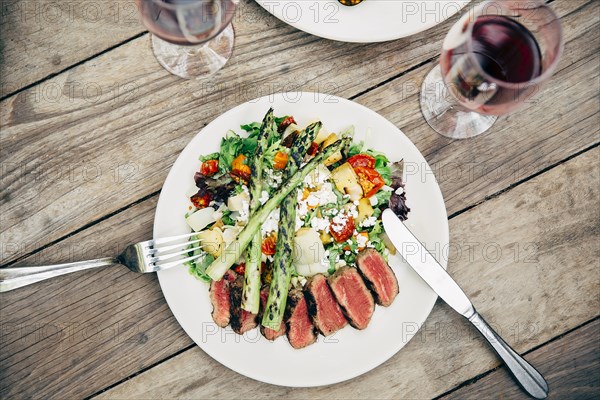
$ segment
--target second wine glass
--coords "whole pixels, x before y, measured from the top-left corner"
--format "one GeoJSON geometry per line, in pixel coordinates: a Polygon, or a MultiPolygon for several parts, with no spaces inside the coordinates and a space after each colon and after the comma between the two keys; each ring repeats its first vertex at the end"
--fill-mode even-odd
{"type": "Polygon", "coordinates": [[[234,30],[231,22],[239,0],[137,0],[137,5],[143,21],[145,25],[151,33],[153,51],[155,56],[161,65],[170,72],[183,78],[189,79],[207,76],[214,73],[223,67],[229,59],[232,53],[234,42],[234,30]]]}
{"type": "Polygon", "coordinates": [[[526,100],[533,96],[552,75],[556,68],[563,48],[562,28],[558,16],[541,0],[496,0],[485,1],[467,12],[451,29],[444,40],[440,62],[426,77],[421,91],[421,109],[428,124],[437,132],[445,136],[457,139],[473,137],[487,131],[500,115],[504,115],[514,111],[526,104],[526,100]]]}

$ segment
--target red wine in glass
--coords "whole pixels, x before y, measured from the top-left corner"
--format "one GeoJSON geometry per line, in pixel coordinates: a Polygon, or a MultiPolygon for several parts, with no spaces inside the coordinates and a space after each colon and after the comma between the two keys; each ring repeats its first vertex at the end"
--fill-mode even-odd
{"type": "Polygon", "coordinates": [[[439,65],[432,69],[423,82],[420,101],[423,114],[429,125],[440,134],[453,138],[467,138],[481,134],[491,127],[498,116],[508,114],[523,106],[551,76],[557,66],[563,46],[562,30],[559,19],[550,7],[542,0],[517,1],[513,0],[490,0],[480,3],[467,11],[463,16],[449,31],[444,41],[439,65]]]}
{"type": "Polygon", "coordinates": [[[196,45],[207,41],[218,34],[230,23],[235,11],[236,5],[233,0],[225,0],[202,2],[195,0],[163,0],[159,1],[137,0],[142,19],[148,30],[165,41],[179,45],[196,45]]]}
{"type": "Polygon", "coordinates": [[[239,0],[135,0],[144,24],[151,33],[152,46],[155,57],[162,66],[173,74],[188,79],[209,76],[222,68],[231,56],[234,43],[234,30],[231,22],[239,0]]]}
{"type": "Polygon", "coordinates": [[[443,52],[440,62],[441,69],[447,86],[451,88],[458,101],[467,107],[481,113],[495,115],[506,114],[510,109],[513,101],[519,97],[519,89],[525,89],[527,85],[505,86],[494,84],[496,80],[503,83],[516,84],[526,84],[542,75],[542,54],[536,39],[530,31],[518,22],[506,16],[480,16],[475,21],[471,35],[471,42],[464,42],[457,47],[443,52]],[[473,73],[473,64],[477,65],[489,79],[483,79],[480,74],[473,73]]]}

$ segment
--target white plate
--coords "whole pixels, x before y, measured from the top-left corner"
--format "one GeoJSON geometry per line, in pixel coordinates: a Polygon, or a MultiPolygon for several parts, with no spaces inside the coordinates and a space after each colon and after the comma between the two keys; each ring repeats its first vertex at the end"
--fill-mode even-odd
{"type": "Polygon", "coordinates": [[[424,0],[420,1],[406,0],[365,0],[361,3],[351,7],[343,5],[336,0],[255,0],[266,10],[284,22],[308,33],[325,38],[345,42],[367,43],[387,41],[409,36],[430,28],[444,21],[461,10],[470,0],[424,0]]]}
{"type": "MultiPolygon", "coordinates": [[[[208,354],[226,367],[254,379],[273,384],[297,387],[327,385],[353,378],[376,367],[391,357],[406,344],[429,315],[437,296],[398,255],[390,260],[400,285],[400,294],[389,308],[377,307],[368,329],[360,331],[347,327],[327,339],[320,336],[318,342],[302,350],[294,350],[284,337],[271,342],[261,337],[258,328],[239,337],[230,328],[220,329],[213,322],[207,284],[193,278],[183,266],[157,273],[165,297],[174,315],[187,334],[208,354]]],[[[225,113],[206,126],[184,149],[170,171],[161,192],[155,216],[154,238],[187,233],[189,230],[183,218],[189,203],[184,194],[193,183],[193,174],[199,167],[198,156],[218,151],[220,140],[229,128],[240,132],[239,125],[254,121],[260,121],[270,106],[274,107],[276,115],[293,115],[301,125],[319,117],[328,131],[338,131],[352,124],[356,127],[357,135],[371,129],[367,146],[384,152],[393,160],[405,159],[406,188],[408,203],[412,210],[408,221],[413,232],[431,249],[445,249],[448,244],[448,226],[445,206],[439,187],[423,156],[407,137],[385,118],[361,105],[335,96],[312,93],[286,93],[261,98],[241,105],[225,113]]]]}

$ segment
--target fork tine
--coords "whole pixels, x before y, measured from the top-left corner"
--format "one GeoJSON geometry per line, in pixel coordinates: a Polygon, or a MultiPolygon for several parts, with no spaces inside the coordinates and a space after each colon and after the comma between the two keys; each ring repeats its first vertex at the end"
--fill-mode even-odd
{"type": "Polygon", "coordinates": [[[160,270],[168,269],[169,268],[180,265],[188,261],[192,261],[198,259],[198,258],[206,256],[206,253],[204,253],[197,255],[188,257],[180,260],[172,261],[167,263],[161,264],[160,265],[156,264],[157,269],[160,270]]]}
{"type": "Polygon", "coordinates": [[[155,239],[152,242],[154,246],[167,243],[185,238],[188,238],[193,235],[197,234],[197,232],[190,232],[190,233],[183,235],[174,236],[155,239]]]}
{"type": "Polygon", "coordinates": [[[202,240],[196,239],[198,240],[194,240],[186,242],[173,245],[166,246],[162,246],[154,248],[152,252],[153,255],[159,252],[170,251],[170,250],[179,249],[185,246],[198,243],[202,240]]]}
{"type": "Polygon", "coordinates": [[[178,252],[152,257],[150,261],[151,263],[155,263],[171,259],[177,256],[191,252],[195,251],[196,250],[202,249],[202,246],[197,246],[197,247],[186,249],[178,252]]]}

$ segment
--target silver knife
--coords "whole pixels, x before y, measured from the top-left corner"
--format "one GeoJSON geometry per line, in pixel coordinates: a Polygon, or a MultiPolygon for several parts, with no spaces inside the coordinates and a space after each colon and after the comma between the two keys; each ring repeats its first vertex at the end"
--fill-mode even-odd
{"type": "Polygon", "coordinates": [[[451,307],[470,321],[481,333],[504,362],[517,382],[534,398],[543,399],[547,397],[549,389],[547,383],[539,372],[512,349],[486,322],[476,311],[471,302],[459,286],[430,253],[402,222],[391,209],[386,209],[382,215],[383,225],[388,236],[398,251],[406,261],[437,294],[451,307]]]}

